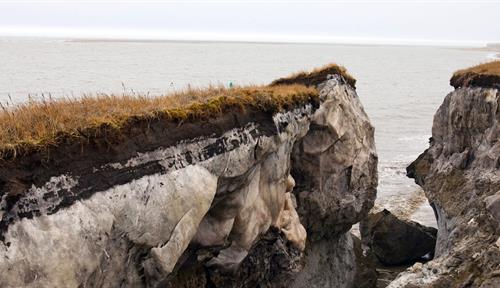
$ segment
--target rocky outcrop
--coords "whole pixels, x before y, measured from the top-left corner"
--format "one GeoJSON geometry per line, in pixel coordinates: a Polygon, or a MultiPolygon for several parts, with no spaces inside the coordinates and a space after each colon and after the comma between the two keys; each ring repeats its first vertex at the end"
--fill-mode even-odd
{"type": "Polygon", "coordinates": [[[430,258],[434,253],[434,249],[436,242],[436,237],[437,229],[430,227],[426,227],[412,221],[400,220],[388,211],[384,210],[368,216],[367,220],[363,221],[365,231],[362,232],[365,242],[371,249],[379,261],[385,265],[401,265],[413,263],[418,260],[422,260],[424,256],[429,255],[430,258]]]}
{"type": "Polygon", "coordinates": [[[498,202],[500,187],[500,93],[498,89],[478,87],[466,87],[456,89],[447,96],[434,117],[430,147],[407,168],[409,177],[415,178],[416,183],[422,186],[437,217],[438,231],[435,259],[425,264],[415,265],[401,275],[388,287],[499,287],[500,279],[500,220],[498,212],[498,202]]]}
{"type": "Polygon", "coordinates": [[[259,287],[351,287],[356,270],[352,240],[346,232],[370,210],[375,199],[377,179],[373,130],[354,90],[340,75],[330,75],[318,86],[320,102],[312,101],[274,114],[253,109],[231,112],[204,122],[171,123],[158,119],[137,123],[126,138],[98,139],[83,145],[62,144],[47,151],[39,151],[0,163],[0,287],[142,287],[255,287],[258,282],[259,287]]]}
{"type": "Polygon", "coordinates": [[[493,61],[484,63],[479,65],[456,71],[453,75],[450,80],[450,85],[456,88],[476,87],[487,88],[491,88],[500,89],[500,61],[496,60],[498,61],[493,61]]]}
{"type": "Polygon", "coordinates": [[[365,114],[354,90],[347,86],[332,86],[333,82],[327,82],[322,87],[326,97],[337,100],[324,102],[314,115],[307,135],[296,143],[292,152],[292,161],[291,174],[297,183],[292,193],[296,196],[298,206],[297,211],[308,233],[306,249],[306,262],[311,264],[306,266],[303,275],[300,275],[294,287],[351,287],[356,273],[355,256],[353,252],[351,234],[347,233],[353,224],[365,217],[375,201],[377,181],[377,158],[374,148],[373,129],[365,114]],[[343,270],[341,274],[329,272],[343,270]]]}

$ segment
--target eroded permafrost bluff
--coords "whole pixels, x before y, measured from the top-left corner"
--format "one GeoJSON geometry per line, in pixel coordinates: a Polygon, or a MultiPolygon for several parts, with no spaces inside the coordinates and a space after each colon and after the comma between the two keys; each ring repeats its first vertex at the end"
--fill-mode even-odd
{"type": "MultiPolygon", "coordinates": [[[[357,271],[349,228],[365,216],[372,206],[376,195],[377,176],[376,171],[377,160],[372,128],[354,88],[354,80],[336,65],[312,73],[296,75],[292,82],[315,86],[319,94],[272,111],[241,105],[240,109],[226,109],[203,120],[169,121],[160,118],[147,121],[132,120],[125,137],[83,137],[85,141],[64,140],[58,145],[10,156],[0,162],[1,229],[0,258],[0,287],[134,287],[145,286],[190,287],[323,287],[351,287],[357,271]]],[[[283,78],[270,85],[289,84],[283,78]]]]}
{"type": "Polygon", "coordinates": [[[416,183],[422,186],[431,205],[434,209],[438,223],[438,234],[434,260],[423,265],[418,263],[400,275],[389,287],[472,287],[493,288],[500,287],[500,90],[500,60],[457,72],[450,81],[456,90],[447,95],[434,117],[430,147],[415,160],[408,168],[408,175],[415,179],[416,183]]]}

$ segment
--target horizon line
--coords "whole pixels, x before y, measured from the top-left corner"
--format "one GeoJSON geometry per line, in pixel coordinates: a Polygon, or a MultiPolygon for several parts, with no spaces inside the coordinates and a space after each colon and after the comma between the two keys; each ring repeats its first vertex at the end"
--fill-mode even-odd
{"type": "Polygon", "coordinates": [[[240,43],[313,44],[343,44],[366,45],[386,45],[464,47],[485,47],[489,44],[498,43],[500,41],[478,40],[445,40],[414,38],[362,37],[356,37],[313,35],[283,34],[261,34],[251,33],[241,34],[213,32],[178,31],[158,30],[128,29],[90,28],[32,27],[0,27],[0,38],[34,38],[64,40],[74,41],[117,42],[165,42],[169,41],[202,42],[235,42],[240,43]]]}

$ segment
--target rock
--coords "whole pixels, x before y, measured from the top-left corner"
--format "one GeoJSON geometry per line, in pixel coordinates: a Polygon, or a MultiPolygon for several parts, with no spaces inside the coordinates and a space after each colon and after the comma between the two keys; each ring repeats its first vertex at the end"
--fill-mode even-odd
{"type": "Polygon", "coordinates": [[[306,251],[307,254],[305,260],[306,264],[303,270],[295,276],[296,279],[290,287],[299,288],[342,287],[354,287],[355,276],[357,272],[357,266],[353,243],[350,233],[345,233],[339,237],[328,240],[324,239],[314,242],[314,245],[310,245],[306,251]],[[332,271],[342,271],[342,273],[336,273],[332,271]]]}
{"type": "Polygon", "coordinates": [[[320,85],[321,104],[314,101],[276,113],[256,110],[235,111],[203,122],[166,123],[160,119],[153,119],[147,123],[138,123],[127,139],[119,139],[107,146],[97,141],[81,147],[60,145],[52,148],[50,158],[41,163],[41,154],[20,155],[13,162],[0,162],[0,287],[256,287],[351,287],[357,272],[352,240],[347,231],[372,208],[376,192],[376,156],[372,128],[353,87],[340,77],[334,75],[320,85]]]}
{"type": "Polygon", "coordinates": [[[424,226],[412,221],[400,220],[388,211],[384,210],[375,214],[369,214],[366,224],[362,225],[364,241],[373,251],[379,261],[386,265],[397,265],[408,264],[420,260],[427,254],[433,255],[436,242],[437,229],[424,226]]]}
{"type": "Polygon", "coordinates": [[[286,239],[285,235],[277,229],[272,227],[263,235],[260,238],[243,261],[235,273],[229,273],[225,274],[224,271],[210,270],[210,281],[217,287],[266,287],[270,288],[277,287],[287,288],[293,283],[296,276],[303,268],[304,263],[303,256],[303,252],[286,239]]]}
{"type": "Polygon", "coordinates": [[[378,275],[376,268],[376,260],[371,250],[367,249],[363,249],[362,241],[357,236],[352,235],[357,268],[356,267],[357,272],[354,280],[353,287],[360,288],[373,288],[377,287],[378,275]]]}
{"type": "Polygon", "coordinates": [[[321,90],[320,96],[324,101],[320,108],[314,114],[310,127],[306,136],[298,141],[292,153],[292,167],[291,174],[297,183],[293,191],[297,199],[298,206],[297,211],[308,233],[308,240],[315,241],[324,238],[335,237],[348,231],[354,223],[358,222],[365,217],[372,207],[376,197],[377,177],[377,166],[378,158],[375,150],[374,131],[355,91],[350,86],[342,85],[333,79],[320,86],[321,90]]]}
{"type": "Polygon", "coordinates": [[[343,84],[339,79],[334,78],[320,85],[320,94],[324,102],[314,115],[307,135],[298,141],[292,152],[292,167],[291,174],[297,183],[293,191],[297,201],[297,210],[301,222],[307,230],[307,240],[305,254],[306,266],[293,287],[351,287],[357,272],[350,234],[346,235],[353,224],[359,222],[371,209],[375,200],[377,183],[377,157],[373,135],[374,131],[355,91],[352,87],[343,84]],[[344,271],[340,274],[329,272],[340,270],[344,271]]]}
{"type": "Polygon", "coordinates": [[[434,117],[430,147],[407,168],[408,173],[423,189],[438,218],[438,233],[434,260],[425,263],[421,270],[407,270],[391,283],[390,288],[403,287],[499,287],[500,279],[496,273],[500,267],[500,250],[495,244],[500,235],[500,226],[498,220],[498,191],[500,191],[500,147],[499,143],[500,131],[500,94],[499,89],[479,87],[456,88],[447,95],[434,117]]]}
{"type": "Polygon", "coordinates": [[[486,209],[488,210],[490,214],[496,222],[500,223],[500,191],[499,191],[494,195],[486,197],[485,198],[486,209]]]}
{"type": "Polygon", "coordinates": [[[178,288],[187,287],[236,287],[240,288],[247,287],[288,287],[294,280],[297,273],[302,269],[304,264],[303,257],[303,252],[292,244],[278,228],[271,227],[267,232],[263,234],[241,261],[236,269],[230,271],[214,263],[211,265],[200,265],[196,258],[187,261],[184,267],[178,271],[176,275],[164,283],[160,283],[166,287],[178,288]]]}
{"type": "Polygon", "coordinates": [[[303,275],[299,275],[295,287],[351,287],[356,274],[355,259],[349,234],[345,236],[353,224],[364,218],[373,206],[376,197],[377,177],[377,157],[374,140],[374,131],[355,91],[351,86],[344,85],[342,80],[335,77],[319,86],[321,98],[324,102],[314,114],[307,134],[295,144],[291,157],[291,174],[297,183],[293,190],[297,203],[297,211],[301,222],[307,230],[307,240],[305,253],[306,263],[303,275]],[[343,270],[341,274],[327,272],[343,270]]]}

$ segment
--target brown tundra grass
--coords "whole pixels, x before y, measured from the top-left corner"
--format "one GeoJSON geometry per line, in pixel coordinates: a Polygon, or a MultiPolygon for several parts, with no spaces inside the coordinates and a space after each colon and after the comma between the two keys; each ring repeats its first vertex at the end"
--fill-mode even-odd
{"type": "Polygon", "coordinates": [[[221,87],[211,87],[203,89],[191,89],[159,97],[154,97],[131,95],[106,95],[102,94],[74,99],[45,99],[36,101],[32,100],[25,104],[21,104],[11,107],[2,106],[0,110],[0,159],[13,157],[26,152],[58,144],[58,139],[72,137],[79,138],[89,134],[81,131],[91,132],[102,127],[110,128],[119,130],[127,121],[134,119],[150,119],[160,117],[167,120],[176,121],[195,121],[217,116],[234,107],[255,109],[274,112],[287,107],[305,103],[313,100],[318,97],[318,93],[314,88],[310,88],[300,85],[280,85],[276,86],[260,86],[238,87],[228,89],[221,87]]]}
{"type": "Polygon", "coordinates": [[[356,80],[353,76],[350,75],[345,67],[335,64],[331,63],[318,68],[316,68],[311,71],[301,71],[290,75],[290,76],[278,79],[272,82],[271,85],[280,85],[299,84],[304,85],[309,87],[317,85],[325,80],[328,74],[334,74],[341,75],[346,81],[350,85],[355,88],[356,80]]]}
{"type": "Polygon", "coordinates": [[[479,74],[486,75],[495,75],[500,76],[500,60],[498,61],[494,61],[482,64],[465,69],[459,70],[454,73],[454,75],[457,75],[469,73],[479,74]]]}
{"type": "Polygon", "coordinates": [[[485,87],[500,88],[500,60],[482,64],[465,69],[459,70],[455,72],[450,80],[450,84],[456,88],[473,86],[480,87],[485,87]]]}

